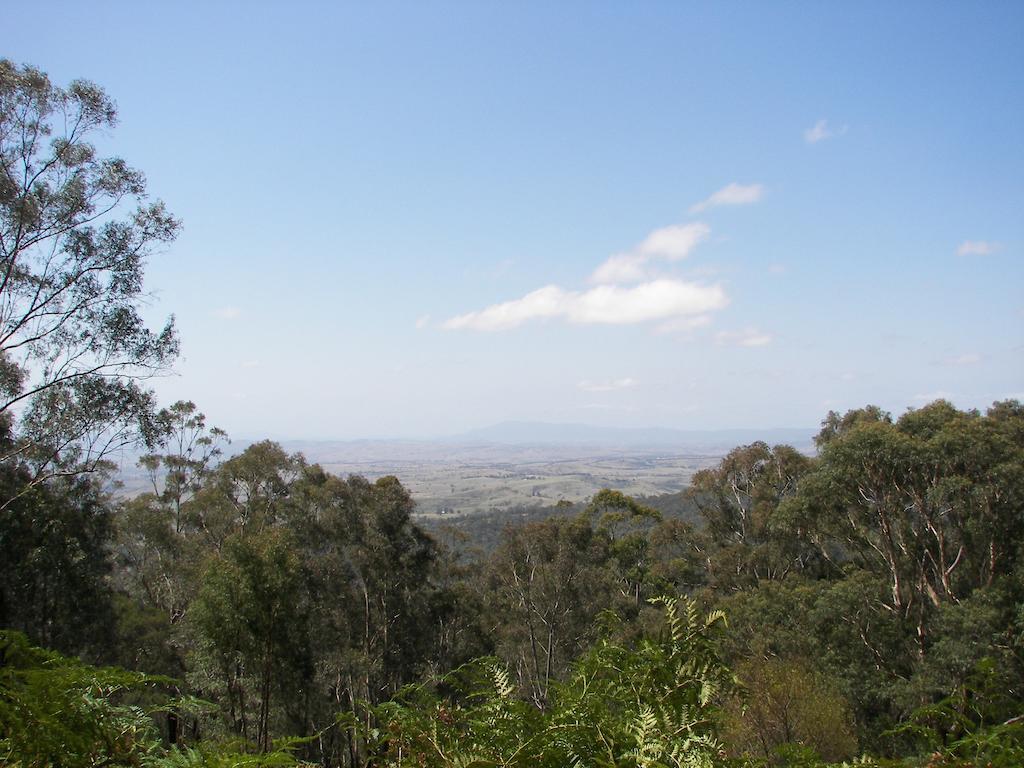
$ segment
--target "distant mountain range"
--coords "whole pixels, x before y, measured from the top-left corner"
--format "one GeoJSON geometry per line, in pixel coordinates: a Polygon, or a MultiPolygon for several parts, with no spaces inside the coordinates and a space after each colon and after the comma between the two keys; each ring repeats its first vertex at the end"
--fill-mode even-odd
{"type": "MultiPolygon", "coordinates": [[[[646,454],[668,451],[700,454],[706,456],[721,456],[733,448],[760,440],[771,445],[788,444],[805,453],[814,453],[813,438],[818,428],[789,428],[701,430],[680,430],[664,428],[623,428],[527,421],[508,421],[446,437],[411,439],[378,438],[368,439],[276,439],[287,452],[301,452],[312,462],[331,464],[396,464],[447,461],[470,463],[527,463],[570,456],[622,455],[634,451],[646,454]]],[[[225,458],[239,454],[258,441],[242,438],[221,447],[225,458]]],[[[112,459],[125,469],[132,468],[142,454],[141,450],[126,449],[112,459]]]]}
{"type": "Polygon", "coordinates": [[[445,438],[444,442],[522,445],[578,445],[620,447],[723,448],[728,449],[760,440],[772,445],[788,444],[800,449],[810,449],[817,428],[734,429],[722,430],[680,430],[661,428],[617,428],[578,424],[559,424],[524,421],[508,421],[445,438]]]}

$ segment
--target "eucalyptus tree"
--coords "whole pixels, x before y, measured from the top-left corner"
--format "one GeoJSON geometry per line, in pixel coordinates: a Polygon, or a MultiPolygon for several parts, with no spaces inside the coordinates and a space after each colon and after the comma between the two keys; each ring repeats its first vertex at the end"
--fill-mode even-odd
{"type": "Polygon", "coordinates": [[[706,523],[707,533],[713,546],[708,552],[707,565],[714,584],[727,588],[749,586],[763,580],[778,580],[793,572],[807,569],[813,565],[813,549],[801,546],[790,530],[779,530],[777,511],[781,503],[796,492],[799,481],[811,469],[812,461],[791,447],[783,445],[771,447],[761,441],[731,450],[716,467],[702,470],[694,475],[689,493],[696,503],[706,523]]]}
{"type": "MultiPolygon", "coordinates": [[[[341,479],[266,440],[202,473],[198,489],[182,505],[182,539],[195,555],[188,611],[181,628],[186,640],[189,681],[198,689],[221,700],[225,727],[266,752],[274,736],[319,734],[311,753],[330,763],[360,761],[363,741],[356,731],[331,727],[340,709],[356,715],[362,702],[382,703],[425,671],[435,646],[436,546],[412,521],[413,500],[394,476],[371,481],[358,476],[341,479]]],[[[162,518],[161,529],[174,537],[173,498],[162,518]]]]}
{"type": "Polygon", "coordinates": [[[118,602],[122,663],[137,669],[181,676],[185,667],[185,639],[179,629],[195,595],[208,544],[194,525],[193,501],[212,474],[227,434],[215,427],[207,428],[205,418],[192,402],[180,401],[160,411],[155,419],[158,429],[153,452],[143,455],[139,462],[149,481],[149,490],[120,502],[115,519],[116,534],[114,584],[123,594],[118,602]]]}
{"type": "Polygon", "coordinates": [[[147,473],[153,498],[169,509],[173,516],[173,528],[176,533],[182,533],[185,524],[184,507],[199,490],[222,454],[222,446],[229,441],[225,431],[217,427],[207,427],[205,415],[190,401],[178,401],[160,410],[155,419],[154,450],[141,457],[139,464],[147,473]]]}
{"type": "Polygon", "coordinates": [[[1015,571],[1024,537],[1019,511],[1024,500],[1024,449],[1020,437],[1024,423],[1024,410],[1015,400],[995,404],[985,416],[975,411],[959,411],[947,402],[938,401],[895,420],[877,417],[877,409],[864,409],[844,416],[839,430],[826,423],[819,462],[780,511],[793,528],[804,533],[826,557],[833,555],[880,575],[889,583],[884,606],[914,624],[922,652],[926,645],[926,626],[929,614],[940,606],[961,603],[971,592],[1015,571]]]}
{"type": "Polygon", "coordinates": [[[112,595],[107,581],[111,564],[108,555],[112,537],[112,505],[92,477],[59,478],[23,493],[18,490],[29,480],[20,468],[0,467],[0,491],[15,497],[0,520],[0,626],[22,631],[35,643],[67,653],[107,659],[105,650],[111,641],[112,595]]]}
{"type": "Polygon", "coordinates": [[[211,549],[219,550],[230,536],[257,534],[288,521],[296,509],[290,501],[296,481],[300,479],[306,466],[306,459],[300,453],[288,454],[279,444],[265,440],[250,445],[245,451],[219,464],[214,471],[208,474],[185,509],[184,524],[211,549]]]}
{"type": "Polygon", "coordinates": [[[190,617],[199,634],[199,670],[193,670],[193,678],[205,685],[211,685],[226,706],[231,727],[244,738],[252,741],[262,752],[270,751],[275,724],[284,721],[276,734],[283,735],[305,724],[292,715],[296,707],[301,714],[313,671],[309,634],[310,597],[306,587],[302,558],[289,531],[279,528],[246,535],[233,534],[225,543],[220,554],[208,561],[190,617]],[[212,674],[205,674],[201,662],[209,663],[212,674]]]}
{"type": "Polygon", "coordinates": [[[607,534],[597,532],[586,514],[570,518],[550,518],[545,521],[505,528],[502,543],[489,560],[492,618],[498,651],[514,668],[521,688],[536,705],[542,708],[546,705],[551,687],[595,637],[594,621],[600,611],[612,605],[617,579],[612,567],[607,534]]]}
{"type": "Polygon", "coordinates": [[[654,564],[651,543],[652,529],[662,521],[661,513],[618,491],[603,488],[593,496],[584,512],[591,520],[596,520],[598,533],[606,537],[608,541],[610,558],[616,567],[621,594],[627,599],[632,600],[634,610],[638,610],[642,603],[644,587],[649,585],[651,570],[654,564]]]}
{"type": "MultiPolygon", "coordinates": [[[[150,435],[153,397],[141,384],[144,379],[166,369],[179,350],[172,320],[156,331],[147,327],[139,311],[144,300],[143,275],[147,259],[177,236],[179,223],[160,202],[147,198],[145,176],[118,157],[103,157],[91,142],[116,125],[116,105],[100,87],[81,79],[59,88],[41,70],[0,59],[0,430],[3,434],[0,462],[28,466],[31,475],[18,493],[53,476],[95,470],[112,450],[150,435]]],[[[0,509],[10,505],[11,494],[0,500],[0,509]]]]}

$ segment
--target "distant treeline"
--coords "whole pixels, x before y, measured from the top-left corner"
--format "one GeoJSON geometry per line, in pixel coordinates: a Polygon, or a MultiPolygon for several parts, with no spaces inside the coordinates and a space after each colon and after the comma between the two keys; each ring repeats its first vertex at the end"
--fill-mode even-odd
{"type": "MultiPolygon", "coordinates": [[[[590,504],[590,500],[581,502],[562,501],[552,505],[521,505],[499,510],[491,510],[469,513],[417,518],[417,523],[437,539],[449,543],[450,547],[464,554],[471,553],[475,556],[493,552],[502,542],[505,529],[510,525],[521,525],[544,521],[550,518],[575,517],[584,512],[590,504]]],[[[696,500],[689,491],[675,493],[635,497],[637,502],[658,512],[664,518],[678,519],[700,528],[703,522],[696,500]]]]}
{"type": "Polygon", "coordinates": [[[152,487],[136,498],[114,500],[96,474],[70,472],[38,482],[17,462],[0,463],[0,626],[10,628],[0,641],[0,759],[12,765],[218,765],[304,761],[326,766],[819,765],[869,754],[899,765],[1024,765],[1024,405],[1007,400],[979,414],[939,401],[895,419],[874,406],[826,417],[817,438],[818,456],[760,442],[735,448],[715,467],[698,472],[686,493],[636,499],[605,489],[586,502],[417,522],[410,495],[397,478],[339,478],[267,441],[221,461],[222,432],[210,429],[192,403],[179,403],[160,414],[161,449],[141,459],[152,487]]]}

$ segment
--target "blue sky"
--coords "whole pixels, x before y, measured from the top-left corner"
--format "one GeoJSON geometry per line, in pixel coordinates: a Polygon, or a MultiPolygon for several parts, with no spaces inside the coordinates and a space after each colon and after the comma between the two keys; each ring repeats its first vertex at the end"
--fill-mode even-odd
{"type": "Polygon", "coordinates": [[[1001,3],[207,3],[37,3],[5,8],[2,56],[40,67],[60,84],[80,76],[101,84],[118,101],[121,123],[105,144],[147,174],[150,191],[185,221],[182,236],[147,269],[153,324],[174,313],[184,346],[176,375],[154,383],[165,402],[186,397],[235,437],[315,438],[418,437],[449,434],[507,419],[682,428],[813,426],[829,411],[876,403],[898,413],[941,395],[966,408],[1024,392],[1024,3],[1001,3]]]}

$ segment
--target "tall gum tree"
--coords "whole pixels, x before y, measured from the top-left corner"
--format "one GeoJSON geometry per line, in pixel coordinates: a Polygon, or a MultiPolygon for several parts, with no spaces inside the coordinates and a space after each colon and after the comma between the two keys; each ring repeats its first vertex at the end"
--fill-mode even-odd
{"type": "MultiPolygon", "coordinates": [[[[159,201],[148,200],[144,175],[117,157],[101,157],[90,140],[116,125],[116,106],[100,87],[79,79],[60,89],[37,69],[0,59],[0,437],[0,462],[30,468],[30,487],[55,476],[94,471],[112,450],[146,437],[151,426],[152,396],[140,382],[167,368],[179,350],[172,318],[161,330],[149,330],[138,312],[144,302],[143,275],[146,259],[175,238],[180,224],[159,201]]],[[[10,497],[0,500],[0,508],[10,505],[10,497]]]]}
{"type": "Polygon", "coordinates": [[[799,485],[798,492],[784,503],[780,513],[828,555],[829,549],[840,554],[843,560],[877,573],[888,580],[887,608],[915,624],[921,649],[927,645],[926,624],[930,613],[943,606],[958,603],[977,589],[990,586],[998,574],[1013,572],[1024,536],[1019,507],[1024,496],[1024,450],[1020,442],[1024,412],[1017,400],[995,403],[984,416],[976,411],[960,412],[946,401],[937,401],[895,420],[870,408],[849,413],[841,421],[830,418],[818,440],[822,452],[812,472],[799,485]]]}

